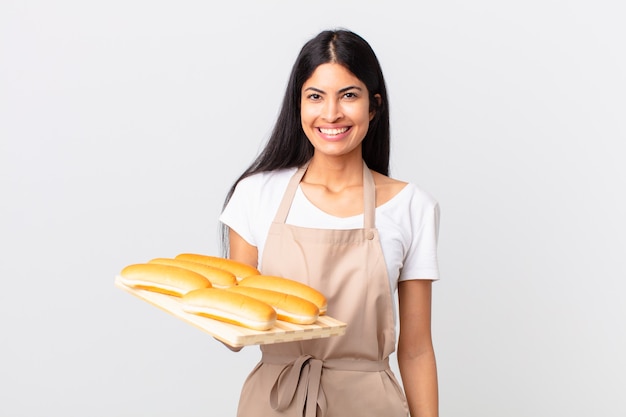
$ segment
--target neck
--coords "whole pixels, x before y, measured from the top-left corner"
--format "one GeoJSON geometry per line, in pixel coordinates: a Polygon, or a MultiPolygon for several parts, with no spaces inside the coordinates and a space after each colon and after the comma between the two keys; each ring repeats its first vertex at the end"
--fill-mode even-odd
{"type": "Polygon", "coordinates": [[[326,156],[313,155],[313,156],[302,181],[311,184],[322,185],[328,188],[337,190],[353,186],[361,186],[363,181],[363,162],[361,154],[356,154],[350,157],[334,158],[326,156]]]}

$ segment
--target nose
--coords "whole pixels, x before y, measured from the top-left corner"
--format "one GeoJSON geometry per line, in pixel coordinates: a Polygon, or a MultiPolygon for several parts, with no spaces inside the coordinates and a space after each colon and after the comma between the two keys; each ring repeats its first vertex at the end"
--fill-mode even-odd
{"type": "Polygon", "coordinates": [[[334,122],[340,119],[342,116],[341,108],[338,102],[334,100],[327,100],[322,111],[322,117],[325,121],[330,122],[334,122]]]}

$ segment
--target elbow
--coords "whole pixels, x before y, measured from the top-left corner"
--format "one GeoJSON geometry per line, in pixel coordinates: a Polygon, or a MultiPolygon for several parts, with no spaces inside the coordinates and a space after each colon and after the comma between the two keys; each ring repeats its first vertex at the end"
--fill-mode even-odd
{"type": "Polygon", "coordinates": [[[405,361],[428,357],[434,357],[434,348],[431,340],[430,339],[417,342],[414,340],[407,340],[400,337],[398,345],[397,354],[398,361],[405,361]]]}

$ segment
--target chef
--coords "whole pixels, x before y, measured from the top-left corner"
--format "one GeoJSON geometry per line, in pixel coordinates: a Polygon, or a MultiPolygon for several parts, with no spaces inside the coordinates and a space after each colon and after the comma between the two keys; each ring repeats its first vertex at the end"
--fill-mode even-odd
{"type": "MultiPolygon", "coordinates": [[[[238,417],[402,417],[433,417],[438,415],[438,393],[436,363],[431,334],[431,283],[438,279],[437,250],[439,203],[417,185],[389,177],[390,131],[386,87],[378,59],[369,44],[356,33],[346,30],[323,31],[304,45],[293,66],[280,113],[270,139],[251,166],[237,179],[227,196],[220,220],[224,227],[226,256],[258,268],[264,274],[294,278],[324,293],[328,300],[328,315],[348,324],[344,336],[262,345],[262,358],[243,384],[238,410],[238,417]],[[389,357],[396,349],[402,385],[389,366],[389,357]]],[[[259,100],[252,87],[250,97],[259,100]]]]}

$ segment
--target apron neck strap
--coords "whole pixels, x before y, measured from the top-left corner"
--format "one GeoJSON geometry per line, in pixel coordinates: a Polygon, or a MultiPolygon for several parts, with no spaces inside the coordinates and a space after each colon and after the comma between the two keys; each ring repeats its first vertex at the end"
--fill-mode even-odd
{"type": "MultiPolygon", "coordinates": [[[[364,215],[364,229],[370,229],[375,227],[375,206],[376,202],[375,191],[375,184],[372,175],[364,161],[363,163],[363,171],[364,215]]],[[[291,205],[298,187],[308,167],[310,161],[308,161],[296,171],[290,180],[274,220],[275,223],[285,223],[291,205]]]]}

